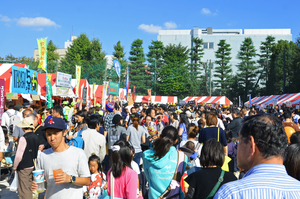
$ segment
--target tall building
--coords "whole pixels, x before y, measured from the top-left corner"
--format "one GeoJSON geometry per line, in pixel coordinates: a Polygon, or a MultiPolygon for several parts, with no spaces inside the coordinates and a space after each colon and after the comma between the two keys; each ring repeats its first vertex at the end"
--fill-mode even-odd
{"type": "MultiPolygon", "coordinates": [[[[256,50],[256,53],[259,54],[261,42],[265,41],[268,35],[275,37],[275,43],[279,40],[285,40],[292,41],[291,29],[233,29],[214,29],[210,27],[203,29],[198,28],[200,27],[195,27],[191,30],[160,30],[156,40],[163,42],[164,46],[171,44],[175,44],[177,45],[181,43],[181,45],[186,46],[190,49],[193,45],[192,39],[197,37],[203,39],[204,45],[204,55],[201,60],[203,62],[210,62],[214,64],[215,60],[216,60],[215,53],[219,47],[217,45],[221,39],[225,39],[226,43],[230,44],[231,52],[231,63],[234,74],[237,70],[236,65],[238,65],[240,61],[237,57],[240,49],[240,46],[246,37],[250,37],[252,40],[256,50]]],[[[256,60],[260,59],[256,55],[256,60]]]]}

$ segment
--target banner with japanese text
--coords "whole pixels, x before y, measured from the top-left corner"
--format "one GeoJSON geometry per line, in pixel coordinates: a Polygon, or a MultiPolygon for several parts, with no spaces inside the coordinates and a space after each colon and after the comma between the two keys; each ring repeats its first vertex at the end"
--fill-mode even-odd
{"type": "Polygon", "coordinates": [[[37,39],[38,46],[39,58],[39,63],[38,68],[40,68],[46,72],[47,72],[47,39],[45,38],[41,39],[37,39]]]}
{"type": "Polygon", "coordinates": [[[2,123],[2,116],[5,110],[5,96],[4,98],[5,92],[5,81],[4,79],[0,79],[0,123],[2,123]]]}
{"type": "Polygon", "coordinates": [[[79,97],[79,89],[81,74],[81,66],[77,66],[76,64],[76,94],[75,92],[76,97],[79,97]]]}
{"type": "Polygon", "coordinates": [[[52,96],[53,92],[52,94],[51,78],[51,74],[47,74],[46,81],[47,97],[47,102],[48,100],[47,105],[48,108],[52,108],[53,107],[52,96]]]}
{"type": "Polygon", "coordinates": [[[12,66],[12,93],[34,94],[36,95],[38,92],[38,80],[37,71],[24,68],[20,67],[12,66]]]}
{"type": "Polygon", "coordinates": [[[110,82],[109,83],[109,94],[112,95],[119,95],[119,87],[118,83],[110,82]]]}
{"type": "Polygon", "coordinates": [[[69,88],[73,87],[71,85],[72,76],[73,75],[60,72],[57,72],[56,81],[56,86],[59,87],[64,87],[69,88]]]}

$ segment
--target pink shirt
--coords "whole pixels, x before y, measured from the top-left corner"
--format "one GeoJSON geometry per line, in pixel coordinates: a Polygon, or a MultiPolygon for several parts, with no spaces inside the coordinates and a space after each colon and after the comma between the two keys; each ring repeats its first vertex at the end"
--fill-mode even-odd
{"type": "MultiPolygon", "coordinates": [[[[137,197],[138,177],[137,173],[133,170],[128,167],[126,167],[124,171],[122,173],[120,177],[116,178],[115,177],[114,190],[114,196],[118,198],[129,199],[136,199],[137,197]]],[[[110,193],[110,174],[111,168],[108,172],[107,178],[108,182],[108,186],[107,191],[108,191],[108,195],[112,195],[110,193]]]]}

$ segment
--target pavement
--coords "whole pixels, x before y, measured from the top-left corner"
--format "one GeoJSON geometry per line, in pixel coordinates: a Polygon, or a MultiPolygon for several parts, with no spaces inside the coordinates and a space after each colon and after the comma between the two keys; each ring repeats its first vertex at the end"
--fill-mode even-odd
{"type": "MultiPolygon", "coordinates": [[[[7,183],[7,180],[5,179],[1,181],[0,182],[0,198],[3,199],[19,199],[18,193],[16,192],[11,192],[9,188],[10,188],[9,185],[11,184],[12,180],[11,178],[7,183]]],[[[44,193],[40,193],[38,199],[43,199],[44,197],[44,193]]]]}

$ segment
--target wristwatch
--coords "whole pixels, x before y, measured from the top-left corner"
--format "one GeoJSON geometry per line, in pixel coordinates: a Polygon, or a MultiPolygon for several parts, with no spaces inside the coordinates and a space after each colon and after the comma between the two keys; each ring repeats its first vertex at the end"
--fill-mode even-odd
{"type": "Polygon", "coordinates": [[[70,182],[73,183],[76,181],[76,176],[71,175],[71,177],[70,182]]]}

